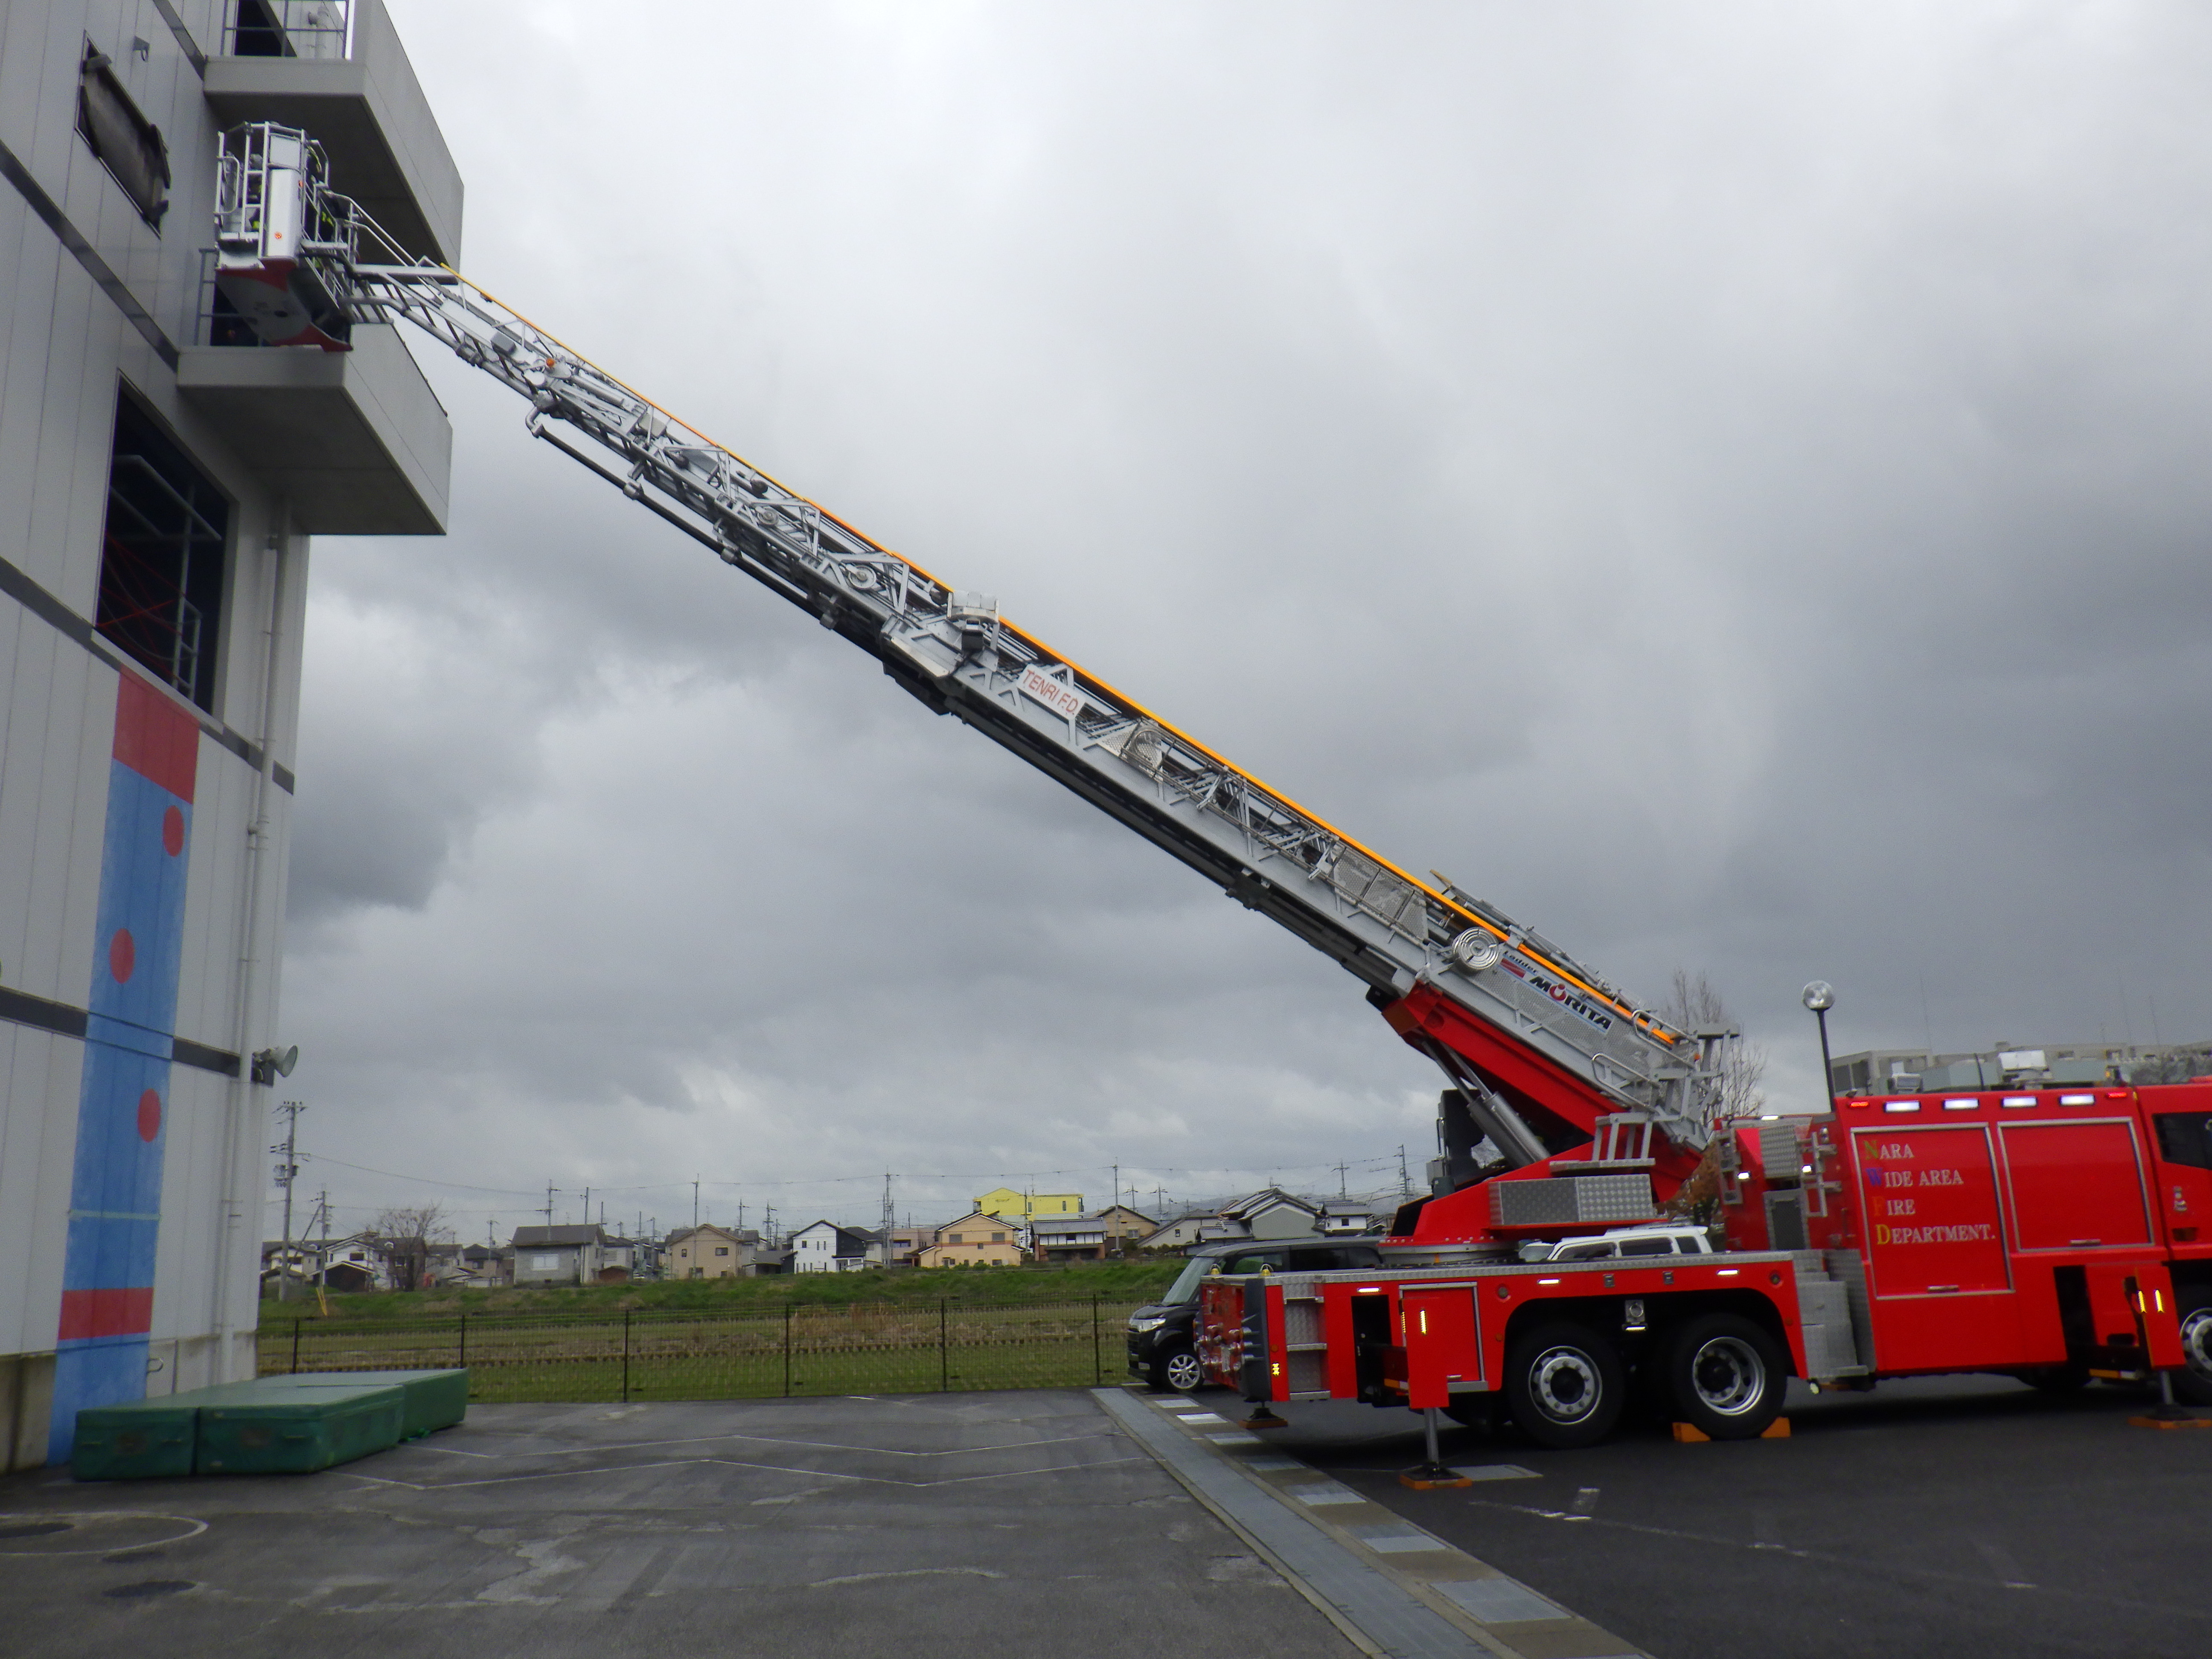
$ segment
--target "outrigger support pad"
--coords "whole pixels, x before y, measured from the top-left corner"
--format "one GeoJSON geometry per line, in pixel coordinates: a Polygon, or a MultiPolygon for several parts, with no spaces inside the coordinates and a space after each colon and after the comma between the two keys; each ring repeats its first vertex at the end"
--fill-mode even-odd
{"type": "Polygon", "coordinates": [[[2159,1429],[2175,1429],[2194,1427],[2212,1428],[2212,1420],[2179,1405],[2174,1399],[2171,1370],[2162,1370],[2159,1372],[2162,1403],[2128,1419],[2130,1425],[2159,1429]]]}
{"type": "Polygon", "coordinates": [[[1401,1472],[1398,1478],[1402,1486],[1416,1490],[1469,1487],[1474,1484],[1470,1478],[1457,1474],[1442,1464],[1437,1437],[1438,1408],[1433,1407],[1423,1408],[1425,1462],[1417,1468],[1401,1472]]]}

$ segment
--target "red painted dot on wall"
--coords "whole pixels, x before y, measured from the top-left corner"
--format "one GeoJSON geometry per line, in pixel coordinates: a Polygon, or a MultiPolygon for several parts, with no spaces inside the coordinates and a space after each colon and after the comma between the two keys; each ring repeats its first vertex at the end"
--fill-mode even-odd
{"type": "Polygon", "coordinates": [[[185,843],[185,825],[181,811],[173,805],[165,810],[161,829],[162,843],[167,853],[173,857],[181,854],[185,843]]]}
{"type": "Polygon", "coordinates": [[[149,1088],[142,1094],[137,1107],[137,1131],[143,1141],[152,1142],[161,1132],[162,1107],[159,1092],[149,1088]]]}
{"type": "Polygon", "coordinates": [[[131,977],[135,966],[135,942],[128,928],[117,929],[111,941],[108,952],[108,960],[112,975],[118,982],[126,982],[131,977]]]}

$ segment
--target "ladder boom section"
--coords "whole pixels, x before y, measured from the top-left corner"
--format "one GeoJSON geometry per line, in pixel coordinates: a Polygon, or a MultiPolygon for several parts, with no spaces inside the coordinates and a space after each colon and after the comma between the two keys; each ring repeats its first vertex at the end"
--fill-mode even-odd
{"type": "MultiPolygon", "coordinates": [[[[303,134],[261,126],[228,135],[218,198],[219,285],[273,313],[260,327],[297,329],[298,295],[336,294],[351,325],[404,321],[528,401],[528,429],[865,652],[924,704],[977,729],[1346,968],[1387,1007],[1422,987],[1575,1080],[1548,1108],[1590,1131],[1608,1109],[1644,1109],[1676,1140],[1702,1146],[1715,1115],[1706,1048],[1510,917],[1443,883],[1422,883],[1006,619],[992,597],[954,588],[675,416],[448,267],[404,258],[358,207],[326,189],[316,147],[303,134]],[[294,191],[312,234],[277,258],[263,229],[294,191]],[[383,244],[387,263],[364,260],[362,244],[383,244]]],[[[342,325],[313,337],[326,349],[346,349],[342,325]]]]}
{"type": "Polygon", "coordinates": [[[450,270],[420,266],[356,266],[356,317],[409,322],[530,402],[529,429],[878,660],[886,673],[932,708],[961,719],[1212,880],[1234,899],[1275,921],[1390,1000],[1425,984],[1590,1084],[1601,1099],[1656,1111],[1674,1136],[1701,1145],[1711,1108],[1682,1085],[1701,1076],[1697,1042],[1498,910],[1420,882],[1006,619],[991,597],[954,588],[664,410],[450,270]]]}

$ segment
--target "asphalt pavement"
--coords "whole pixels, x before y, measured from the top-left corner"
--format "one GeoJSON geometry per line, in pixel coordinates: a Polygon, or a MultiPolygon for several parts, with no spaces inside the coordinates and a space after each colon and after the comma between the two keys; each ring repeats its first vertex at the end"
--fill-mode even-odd
{"type": "Polygon", "coordinates": [[[1270,1447],[1324,1471],[1375,1502],[1662,1659],[1862,1659],[1869,1655],[1942,1655],[1946,1659],[2205,1659],[2212,1640],[2212,1427],[2166,1432],[2129,1425],[2148,1402],[2138,1394],[2100,1389],[2059,1399],[1994,1377],[1886,1382],[1874,1394],[1811,1396],[1793,1384],[1789,1439],[1682,1445],[1654,1424],[1586,1451],[1547,1452],[1513,1434],[1448,1427],[1442,1443],[1446,1462],[1481,1468],[1487,1477],[1467,1490],[1408,1491],[1395,1477],[1421,1455],[1417,1418],[1345,1403],[1283,1407],[1292,1426],[1269,1434],[1270,1447]]]}
{"type": "Polygon", "coordinates": [[[1351,1659],[1356,1650],[1322,1612],[1202,1505],[1083,1390],[613,1406],[474,1406],[465,1425],[320,1475],[78,1484],[60,1470],[0,1478],[0,1652],[58,1659],[405,1656],[410,1659],[621,1659],[624,1656],[763,1655],[781,1659],[969,1659],[995,1653],[1043,1653],[1073,1659],[1351,1659]]]}

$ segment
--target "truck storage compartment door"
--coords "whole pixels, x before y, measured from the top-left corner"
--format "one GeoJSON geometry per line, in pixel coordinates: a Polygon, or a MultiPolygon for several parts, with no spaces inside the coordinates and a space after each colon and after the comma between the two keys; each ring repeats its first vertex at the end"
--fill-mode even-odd
{"type": "Polygon", "coordinates": [[[2142,1171],[2132,1123],[2125,1119],[2003,1124],[2001,1132],[2018,1247],[2023,1250],[2079,1249],[2146,1245],[2151,1239],[2142,1171]]]}
{"type": "Polygon", "coordinates": [[[1415,1408],[1447,1407],[1455,1391],[1471,1392],[1484,1382],[1475,1285],[1462,1283],[1406,1284],[1401,1290],[1406,1361],[1407,1404],[1415,1408]]]}
{"type": "Polygon", "coordinates": [[[2016,1360],[2021,1340],[2001,1217],[1989,1131],[1983,1125],[1886,1124],[1853,1131],[1853,1142],[1863,1197],[1868,1275],[1876,1348],[1885,1372],[1981,1368],[2016,1360]]]}

